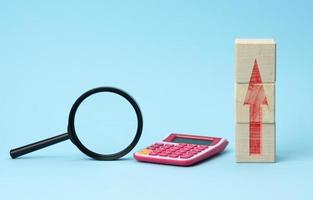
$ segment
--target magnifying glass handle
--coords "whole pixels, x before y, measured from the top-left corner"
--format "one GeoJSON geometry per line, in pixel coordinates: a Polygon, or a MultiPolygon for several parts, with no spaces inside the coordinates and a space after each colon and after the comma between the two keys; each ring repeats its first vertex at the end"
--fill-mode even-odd
{"type": "Polygon", "coordinates": [[[17,148],[10,150],[10,154],[13,159],[18,157],[29,153],[55,144],[66,140],[69,139],[69,135],[68,133],[64,133],[64,134],[59,135],[43,140],[27,145],[17,148]]]}

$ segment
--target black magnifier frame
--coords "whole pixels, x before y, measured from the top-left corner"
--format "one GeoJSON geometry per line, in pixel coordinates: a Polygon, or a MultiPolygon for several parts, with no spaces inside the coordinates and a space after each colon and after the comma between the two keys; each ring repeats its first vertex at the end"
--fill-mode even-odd
{"type": "Polygon", "coordinates": [[[120,158],[124,156],[130,152],[136,145],[140,139],[143,128],[143,119],[141,111],[138,105],[134,99],[128,94],[122,90],[117,88],[111,87],[99,87],[90,90],[81,95],[75,102],[72,107],[69,114],[68,122],[67,133],[66,133],[37,142],[21,147],[11,150],[10,154],[13,159],[26,154],[46,147],[66,140],[70,139],[75,146],[82,152],[86,155],[94,159],[99,160],[115,160],[120,158]],[[110,154],[100,154],[92,151],[82,144],[78,137],[76,133],[74,122],[75,122],[75,116],[78,109],[81,103],[90,96],[100,92],[105,92],[114,93],[119,95],[125,98],[132,106],[136,113],[137,119],[137,129],[136,134],[134,138],[130,144],[124,149],[116,153],[110,154]]]}

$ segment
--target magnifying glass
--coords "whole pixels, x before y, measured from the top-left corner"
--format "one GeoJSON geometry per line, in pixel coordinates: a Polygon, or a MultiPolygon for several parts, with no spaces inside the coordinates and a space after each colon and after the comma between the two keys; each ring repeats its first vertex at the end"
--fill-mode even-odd
{"type": "Polygon", "coordinates": [[[75,102],[72,107],[69,114],[67,132],[50,138],[11,150],[10,154],[13,159],[29,153],[70,139],[73,144],[82,152],[88,156],[97,160],[113,160],[121,158],[132,150],[136,145],[140,139],[143,127],[143,121],[142,114],[138,105],[134,99],[128,94],[126,92],[114,87],[99,87],[90,90],[81,95],[75,102]],[[136,134],[134,135],[128,133],[132,130],[136,134]],[[109,150],[111,146],[111,151],[109,150]],[[112,153],[112,148],[114,149],[112,153]]]}

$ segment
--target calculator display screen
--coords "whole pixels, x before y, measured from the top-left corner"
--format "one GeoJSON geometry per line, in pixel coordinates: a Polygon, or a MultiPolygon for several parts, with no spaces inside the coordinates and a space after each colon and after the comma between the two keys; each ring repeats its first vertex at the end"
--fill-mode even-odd
{"type": "Polygon", "coordinates": [[[202,140],[187,138],[176,137],[172,142],[179,143],[195,144],[200,145],[207,145],[209,146],[212,142],[213,141],[207,140],[202,140]]]}

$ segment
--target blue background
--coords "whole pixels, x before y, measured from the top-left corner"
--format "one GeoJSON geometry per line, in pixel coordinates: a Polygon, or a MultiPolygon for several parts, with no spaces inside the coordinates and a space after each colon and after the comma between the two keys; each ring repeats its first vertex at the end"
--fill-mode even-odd
{"type": "Polygon", "coordinates": [[[162,198],[185,199],[211,199],[215,198],[242,199],[308,199],[312,198],[313,162],[312,132],[313,72],[312,62],[313,54],[313,3],[308,1],[121,1],[37,1],[1,1],[0,6],[0,118],[0,199],[96,199],[158,199],[162,198]],[[121,160],[110,162],[92,161],[82,154],[68,141],[29,155],[17,160],[11,160],[8,153],[11,148],[61,133],[66,129],[69,110],[76,97],[88,89],[102,85],[120,87],[132,94],[140,104],[144,117],[144,130],[141,140],[132,152],[165,137],[171,132],[180,132],[225,137],[231,142],[223,154],[199,165],[187,168],[139,163],[134,160],[131,153],[121,160]],[[277,44],[277,164],[235,164],[234,143],[234,43],[235,38],[274,38],[277,44]]]}

